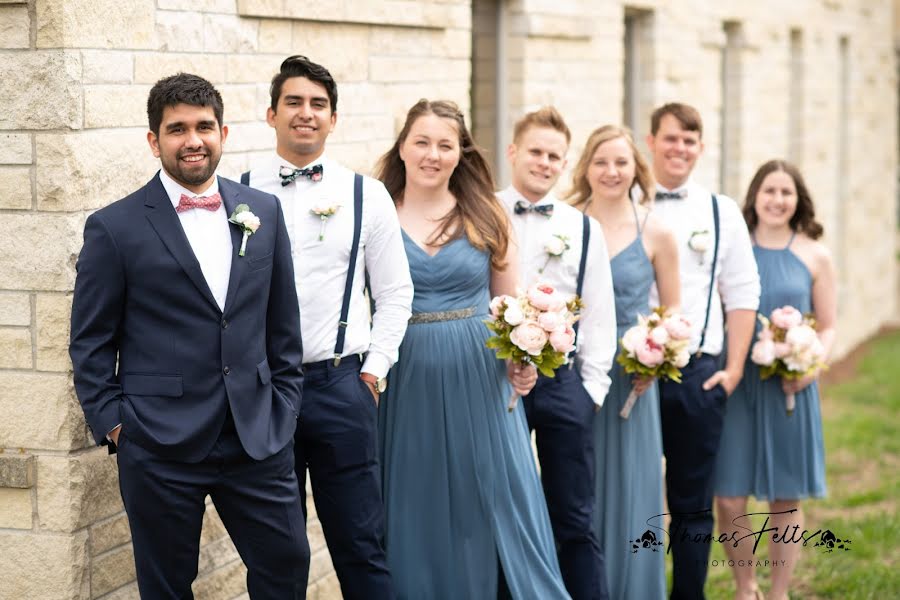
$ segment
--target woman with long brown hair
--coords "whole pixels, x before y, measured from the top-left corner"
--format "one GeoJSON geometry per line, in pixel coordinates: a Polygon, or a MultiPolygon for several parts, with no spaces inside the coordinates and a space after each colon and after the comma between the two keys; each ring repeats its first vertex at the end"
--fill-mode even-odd
{"type": "MultiPolygon", "coordinates": [[[[633,551],[629,540],[643,548],[643,540],[660,540],[662,504],[662,447],[658,390],[654,379],[629,377],[620,365],[614,364],[610,374],[612,382],[605,403],[595,418],[594,454],[596,463],[594,525],[606,559],[611,599],[633,599],[662,600],[665,596],[664,555],[655,544],[650,550],[633,551]],[[626,421],[619,412],[633,388],[640,395],[626,421]]],[[[573,187],[568,200],[600,223],[608,248],[616,308],[617,336],[620,340],[626,330],[637,323],[637,316],[649,314],[649,293],[653,283],[658,287],[661,303],[675,311],[680,303],[678,251],[674,233],[650,212],[649,206],[655,186],[650,168],[638,151],[628,130],[620,126],[607,125],[597,129],[589,136],[582,154],[573,171],[573,187]],[[632,201],[632,191],[642,196],[640,204],[632,201]]]]}
{"type": "MultiPolygon", "coordinates": [[[[761,381],[759,367],[750,358],[746,363],[744,376],[727,404],[715,474],[714,490],[720,531],[728,534],[742,527],[752,527],[746,514],[749,495],[769,502],[771,516],[768,524],[784,535],[789,530],[803,530],[804,522],[800,499],[825,495],[824,450],[816,374],[796,380],[773,378],[761,381]],[[795,394],[795,411],[789,415],[785,409],[785,394],[795,394]]],[[[819,239],[824,230],[817,221],[811,196],[797,167],[783,160],[770,160],[760,167],[748,187],[743,213],[751,233],[761,284],[759,313],[768,317],[774,309],[790,305],[802,313],[813,313],[818,325],[817,335],[827,355],[834,341],[837,309],[836,276],[830,253],[819,239]]],[[[800,555],[800,543],[769,543],[772,581],[769,599],[787,600],[790,581],[800,555]]],[[[735,599],[760,597],[754,566],[753,542],[745,539],[736,545],[728,543],[723,546],[731,561],[748,565],[733,569],[737,589],[735,599]]]]}
{"type": "Polygon", "coordinates": [[[495,196],[488,164],[468,133],[461,110],[452,102],[421,100],[411,108],[396,143],[380,160],[376,172],[395,200],[415,290],[413,314],[378,412],[388,562],[399,598],[440,599],[508,597],[519,598],[568,598],[561,579],[547,510],[532,454],[522,404],[508,414],[509,381],[521,396],[528,393],[536,381],[536,371],[504,365],[485,345],[489,332],[482,321],[488,317],[490,295],[516,294],[516,250],[506,215],[495,196]]]}

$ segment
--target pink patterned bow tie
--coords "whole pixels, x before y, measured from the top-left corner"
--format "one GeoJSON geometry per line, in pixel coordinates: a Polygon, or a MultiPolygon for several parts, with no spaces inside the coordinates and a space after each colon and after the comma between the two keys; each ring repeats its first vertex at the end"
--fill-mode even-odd
{"type": "Polygon", "coordinates": [[[222,202],[221,197],[219,193],[215,193],[209,196],[202,196],[190,197],[184,194],[181,195],[176,211],[179,213],[195,208],[200,208],[208,210],[212,212],[217,211],[222,202]]]}

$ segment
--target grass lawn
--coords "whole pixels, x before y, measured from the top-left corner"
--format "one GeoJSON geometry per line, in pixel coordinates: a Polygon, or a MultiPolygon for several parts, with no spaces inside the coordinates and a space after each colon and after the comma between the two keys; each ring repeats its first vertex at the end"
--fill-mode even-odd
{"type": "MultiPolygon", "coordinates": [[[[852,540],[852,550],[827,554],[813,547],[803,548],[792,586],[791,599],[832,599],[851,600],[900,598],[900,517],[897,512],[897,500],[900,495],[900,330],[880,336],[854,354],[855,369],[836,368],[823,385],[822,408],[826,453],[828,496],[824,499],[806,501],[802,506],[806,515],[806,528],[811,531],[831,529],[838,537],[852,540]]],[[[730,567],[711,567],[705,593],[710,600],[730,600],[735,592],[730,567]]],[[[768,591],[770,569],[758,569],[762,591],[768,591]]],[[[751,500],[747,512],[767,511],[767,504],[751,500]]],[[[712,560],[724,560],[725,556],[720,544],[713,544],[712,560]]],[[[764,560],[768,555],[763,541],[756,553],[757,558],[764,560]]]]}

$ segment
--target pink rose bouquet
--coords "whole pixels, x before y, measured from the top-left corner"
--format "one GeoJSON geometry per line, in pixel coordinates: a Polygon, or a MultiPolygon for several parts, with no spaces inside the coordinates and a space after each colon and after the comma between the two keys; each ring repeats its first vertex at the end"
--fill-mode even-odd
{"type": "MultiPolygon", "coordinates": [[[[691,360],[688,350],[692,329],[690,322],[680,314],[669,314],[664,307],[658,307],[647,316],[638,316],[638,324],[628,329],[620,340],[621,348],[616,360],[624,369],[626,373],[681,382],[681,369],[691,360]]],[[[638,396],[633,388],[618,415],[624,419],[628,418],[638,396]]]]}
{"type": "MultiPolygon", "coordinates": [[[[815,330],[816,324],[812,316],[805,316],[792,306],[785,306],[773,310],[769,318],[762,315],[757,316],[763,326],[751,350],[751,361],[760,366],[760,375],[763,380],[776,376],[794,380],[813,375],[826,368],[824,361],[824,349],[815,330]]],[[[785,405],[788,416],[792,415],[795,407],[795,397],[792,392],[785,396],[785,405]]]]}
{"type": "MultiPolygon", "coordinates": [[[[565,364],[567,354],[575,349],[575,332],[573,327],[581,308],[581,301],[576,295],[568,299],[551,285],[537,284],[515,297],[504,295],[493,298],[490,305],[491,318],[485,322],[494,335],[486,341],[487,347],[495,350],[498,358],[535,366],[539,372],[552,378],[556,369],[565,364]]],[[[518,397],[514,392],[507,407],[511,411],[516,407],[518,397]]]]}

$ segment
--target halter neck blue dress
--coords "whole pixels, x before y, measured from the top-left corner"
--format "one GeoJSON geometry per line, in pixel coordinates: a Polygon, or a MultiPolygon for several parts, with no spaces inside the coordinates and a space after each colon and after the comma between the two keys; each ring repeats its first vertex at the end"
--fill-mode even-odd
{"type": "MultiPolygon", "coordinates": [[[[823,438],[817,382],[812,384],[795,395],[796,405],[793,415],[787,416],[780,378],[760,379],[759,369],[748,357],[742,381],[728,401],[716,467],[714,491],[717,496],[751,496],[770,501],[822,497],[826,493],[823,438]]],[[[761,282],[760,314],[768,317],[775,308],[790,305],[805,314],[812,311],[812,277],[807,267],[791,250],[792,239],[784,249],[771,249],[753,245],[761,282]]]]}
{"type": "MultiPolygon", "coordinates": [[[[610,372],[612,383],[604,404],[595,417],[595,438],[596,478],[594,524],[605,556],[611,599],[663,600],[666,596],[664,555],[666,540],[662,532],[663,492],[661,428],[658,389],[655,383],[637,400],[627,421],[618,415],[632,388],[631,378],[617,362],[610,372]],[[642,540],[656,539],[664,545],[643,545],[642,540]]],[[[649,314],[649,291],[655,279],[655,271],[645,251],[642,239],[642,227],[635,208],[637,235],[634,241],[610,259],[617,320],[617,336],[620,340],[626,330],[637,323],[637,316],[649,314]]]]}
{"type": "Polygon", "coordinates": [[[465,236],[448,243],[432,257],[403,232],[414,287],[413,314],[475,308],[474,317],[410,324],[389,377],[389,385],[379,407],[379,429],[388,563],[399,598],[411,600],[497,598],[500,567],[511,597],[517,599],[569,599],[561,578],[550,524],[521,402],[511,414],[506,410],[510,392],[504,364],[484,344],[490,333],[483,321],[488,317],[490,269],[489,256],[470,245],[465,236]]]}

